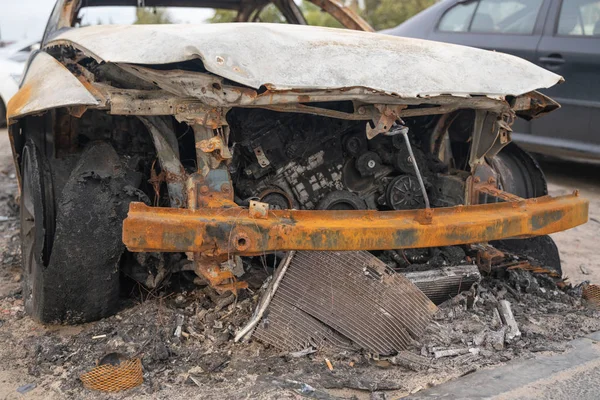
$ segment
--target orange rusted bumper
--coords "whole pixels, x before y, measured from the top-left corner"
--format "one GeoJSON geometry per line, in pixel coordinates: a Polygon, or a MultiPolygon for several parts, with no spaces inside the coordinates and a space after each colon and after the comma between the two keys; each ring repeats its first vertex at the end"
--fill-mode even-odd
{"type": "Polygon", "coordinates": [[[428,216],[425,210],[393,211],[309,211],[283,210],[269,211],[264,217],[251,216],[247,208],[206,208],[195,210],[149,207],[141,203],[132,203],[123,227],[123,241],[130,251],[187,252],[201,252],[207,255],[254,255],[272,251],[305,250],[374,250],[431,247],[483,242],[504,238],[542,235],[565,230],[585,223],[588,218],[588,201],[574,194],[555,198],[548,197],[512,202],[433,209],[428,216]]]}

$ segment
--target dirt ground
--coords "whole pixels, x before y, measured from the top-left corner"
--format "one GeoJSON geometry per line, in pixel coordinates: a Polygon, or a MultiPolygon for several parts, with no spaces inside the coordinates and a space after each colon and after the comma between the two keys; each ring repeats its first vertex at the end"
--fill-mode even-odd
{"type": "MultiPolygon", "coordinates": [[[[215,299],[206,291],[196,290],[173,295],[139,293],[139,299],[133,298],[124,301],[122,311],[115,316],[98,322],[75,327],[39,325],[25,315],[20,294],[20,257],[17,207],[14,201],[17,189],[6,130],[0,131],[0,399],[83,398],[89,396],[111,399],[138,398],[215,398],[257,398],[272,399],[308,397],[322,399],[338,398],[379,399],[397,398],[472,372],[477,369],[497,365],[518,357],[532,357],[539,352],[564,352],[566,341],[600,329],[599,313],[584,306],[579,299],[559,291],[546,282],[533,279],[526,274],[513,273],[506,281],[486,280],[468,294],[458,297],[442,306],[424,336],[404,353],[391,359],[379,360],[362,353],[320,351],[307,357],[294,357],[256,343],[232,344],[231,334],[246,321],[252,311],[257,296],[215,306],[221,299],[215,299]],[[93,367],[100,356],[113,351],[140,358],[144,366],[144,384],[134,389],[114,396],[85,390],[78,376],[93,367]],[[494,312],[500,299],[510,300],[523,338],[504,344],[502,328],[494,312]],[[460,356],[435,358],[435,351],[459,348],[460,356]],[[188,338],[174,336],[178,325],[191,334],[188,338]],[[333,372],[327,368],[326,358],[333,364],[333,372]],[[33,389],[20,394],[29,383],[33,389]]],[[[585,280],[600,283],[600,258],[596,256],[595,247],[600,227],[600,168],[567,163],[545,163],[552,194],[566,193],[578,188],[590,201],[590,223],[572,230],[554,235],[560,249],[564,273],[575,283],[585,280]]]]}

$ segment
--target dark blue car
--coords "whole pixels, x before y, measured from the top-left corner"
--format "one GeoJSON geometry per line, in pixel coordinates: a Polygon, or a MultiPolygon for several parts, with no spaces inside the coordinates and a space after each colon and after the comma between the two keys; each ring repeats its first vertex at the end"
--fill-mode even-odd
{"type": "Polygon", "coordinates": [[[539,120],[526,121],[519,119],[514,126],[513,140],[532,152],[555,156],[600,159],[600,0],[443,0],[413,17],[397,27],[383,32],[392,35],[447,42],[504,52],[521,57],[563,76],[566,82],[542,91],[560,103],[562,108],[539,120]]]}

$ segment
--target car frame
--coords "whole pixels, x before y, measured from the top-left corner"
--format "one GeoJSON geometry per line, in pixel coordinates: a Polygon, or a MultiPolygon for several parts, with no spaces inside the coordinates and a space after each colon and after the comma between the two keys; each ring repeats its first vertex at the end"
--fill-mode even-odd
{"type": "MultiPolygon", "coordinates": [[[[515,117],[536,118],[557,109],[558,104],[535,90],[558,83],[563,78],[515,57],[458,46],[384,36],[375,33],[295,25],[242,23],[205,25],[97,26],[71,29],[80,3],[76,0],[60,0],[53,14],[41,50],[31,57],[20,91],[8,104],[9,132],[20,184],[25,308],[35,319],[45,322],[80,322],[101,318],[115,311],[118,303],[119,273],[123,263],[140,264],[137,253],[168,253],[177,263],[185,253],[194,271],[219,292],[237,291],[247,286],[233,272],[240,258],[291,250],[338,251],[409,249],[489,242],[500,239],[545,235],[586,223],[588,202],[577,194],[549,198],[542,172],[528,155],[510,144],[510,126],[515,117]],[[286,192],[284,183],[268,193],[289,204],[279,207],[267,201],[262,188],[281,179],[278,156],[292,175],[314,170],[286,192]],[[289,129],[307,121],[306,139],[281,133],[285,146],[271,144],[273,129],[286,124],[277,121],[292,121],[289,129]],[[339,156],[360,174],[359,183],[369,186],[365,191],[340,179],[344,166],[327,164],[328,159],[339,156]],[[436,167],[449,151],[445,143],[463,148],[458,168],[436,167]],[[404,191],[392,181],[412,187],[403,204],[395,203],[404,191]],[[446,200],[445,185],[456,188],[453,199],[446,200]],[[317,143],[323,135],[336,150],[317,143]],[[266,122],[268,133],[252,124],[266,122]]],[[[231,4],[235,2],[156,0],[150,4],[231,4]]],[[[347,26],[358,28],[364,24],[355,15],[347,26]]],[[[109,4],[132,4],[128,1],[111,0],[109,4]]],[[[314,1],[332,5],[336,1],[314,1]]]]}

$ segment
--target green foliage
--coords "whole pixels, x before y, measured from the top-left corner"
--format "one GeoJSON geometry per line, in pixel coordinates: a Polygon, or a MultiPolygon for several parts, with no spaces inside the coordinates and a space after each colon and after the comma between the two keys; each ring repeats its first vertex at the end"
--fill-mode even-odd
{"type": "Polygon", "coordinates": [[[434,4],[436,0],[365,0],[365,10],[363,10],[362,15],[376,30],[380,30],[394,27],[398,25],[426,8],[434,4]]]}
{"type": "MultiPolygon", "coordinates": [[[[365,9],[360,11],[361,16],[377,30],[387,29],[398,25],[419,12],[434,4],[436,0],[365,0],[365,9]]],[[[330,15],[309,1],[302,0],[300,7],[309,25],[332,27],[340,28],[343,26],[330,15]]],[[[278,9],[271,3],[261,11],[259,20],[262,22],[269,22],[284,23],[285,20],[278,9]]],[[[236,11],[224,10],[216,10],[214,16],[207,20],[212,23],[225,22],[231,22],[235,21],[236,15],[236,11]]],[[[349,5],[356,10],[358,7],[358,1],[354,0],[349,5]]]]}
{"type": "Polygon", "coordinates": [[[234,22],[237,14],[235,11],[229,10],[220,9],[216,9],[214,15],[210,18],[207,21],[211,23],[221,23],[234,22]]]}
{"type": "Polygon", "coordinates": [[[160,8],[144,8],[138,7],[136,10],[136,19],[134,24],[169,24],[173,23],[173,21],[167,10],[160,8]]]}
{"type": "MultiPolygon", "coordinates": [[[[259,15],[258,22],[275,23],[286,23],[285,19],[281,13],[274,4],[269,4],[261,11],[259,15]]],[[[211,23],[234,22],[236,18],[237,12],[230,10],[216,9],[215,13],[212,17],[207,20],[211,23]]]]}
{"type": "Polygon", "coordinates": [[[310,2],[305,0],[303,0],[300,7],[304,15],[306,20],[309,25],[331,27],[340,28],[344,27],[334,18],[329,14],[323,11],[317,6],[310,2]]]}

